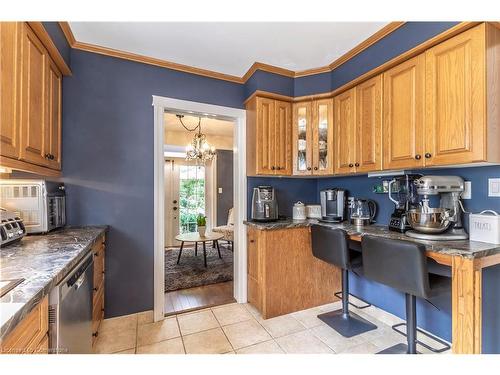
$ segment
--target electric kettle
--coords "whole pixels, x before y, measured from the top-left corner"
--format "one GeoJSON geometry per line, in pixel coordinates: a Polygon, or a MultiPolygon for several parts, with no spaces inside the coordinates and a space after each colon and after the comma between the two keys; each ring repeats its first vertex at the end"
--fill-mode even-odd
{"type": "Polygon", "coordinates": [[[350,216],[350,223],[357,226],[370,225],[373,221],[376,214],[377,210],[376,202],[372,200],[368,199],[360,198],[355,198],[350,201],[351,208],[349,206],[350,216]]]}

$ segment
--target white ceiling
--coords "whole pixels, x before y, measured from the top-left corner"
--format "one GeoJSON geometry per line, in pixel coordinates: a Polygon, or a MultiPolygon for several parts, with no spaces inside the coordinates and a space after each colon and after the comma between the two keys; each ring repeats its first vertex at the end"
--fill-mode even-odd
{"type": "Polygon", "coordinates": [[[326,66],[386,25],[386,22],[268,22],[213,23],[205,22],[70,22],[71,28],[77,41],[89,43],[196,67],[241,77],[255,61],[297,71],[326,66]]]}
{"type": "MultiPolygon", "coordinates": [[[[230,121],[213,118],[202,117],[201,122],[202,133],[209,135],[214,135],[228,137],[233,137],[233,122],[230,121]]],[[[165,130],[172,131],[187,132],[180,123],[178,118],[172,113],[165,113],[164,122],[165,130]]],[[[192,129],[198,124],[198,117],[187,115],[183,119],[184,124],[189,128],[192,129]]]]}

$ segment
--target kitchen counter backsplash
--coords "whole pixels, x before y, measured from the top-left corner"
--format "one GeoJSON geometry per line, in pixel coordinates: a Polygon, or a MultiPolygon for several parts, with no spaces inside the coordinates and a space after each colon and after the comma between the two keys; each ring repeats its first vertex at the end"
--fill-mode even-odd
{"type": "Polygon", "coordinates": [[[69,227],[54,231],[44,235],[34,235],[26,236],[19,242],[8,245],[0,249],[0,280],[7,280],[24,278],[24,281],[0,299],[0,338],[2,338],[12,330],[31,310],[41,299],[49,293],[88,252],[97,240],[108,228],[107,226],[87,226],[83,227],[69,227]]]}

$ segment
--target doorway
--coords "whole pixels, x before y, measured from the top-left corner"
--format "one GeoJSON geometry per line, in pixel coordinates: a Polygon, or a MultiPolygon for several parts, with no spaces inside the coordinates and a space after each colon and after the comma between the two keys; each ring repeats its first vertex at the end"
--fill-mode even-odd
{"type": "MultiPolygon", "coordinates": [[[[236,230],[234,210],[241,204],[234,204],[234,161],[235,157],[234,146],[235,119],[223,115],[194,112],[183,112],[169,109],[164,112],[164,242],[165,247],[164,274],[164,314],[169,315],[227,303],[234,302],[237,294],[234,287],[243,281],[235,282],[238,254],[241,247],[235,246],[234,231],[236,230]],[[199,134],[216,150],[212,158],[204,159],[187,160],[186,153],[189,149],[186,144],[191,145],[199,134]],[[205,218],[205,236],[200,231],[198,219],[205,218]]],[[[246,271],[242,274],[246,279],[246,271]]]]}

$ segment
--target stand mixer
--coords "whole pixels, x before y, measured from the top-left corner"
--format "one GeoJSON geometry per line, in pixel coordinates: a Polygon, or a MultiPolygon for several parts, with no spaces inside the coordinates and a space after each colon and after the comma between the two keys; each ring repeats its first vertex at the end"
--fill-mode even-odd
{"type": "Polygon", "coordinates": [[[420,207],[411,209],[407,213],[407,218],[413,230],[407,231],[406,235],[413,238],[428,240],[463,240],[469,237],[463,228],[462,223],[462,216],[463,207],[460,199],[464,189],[464,182],[462,178],[457,176],[424,176],[414,181],[417,193],[421,197],[420,207]],[[431,197],[440,195],[439,208],[433,208],[429,205],[431,197]]]}

